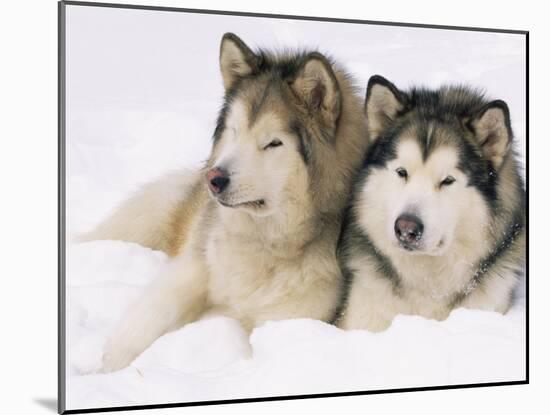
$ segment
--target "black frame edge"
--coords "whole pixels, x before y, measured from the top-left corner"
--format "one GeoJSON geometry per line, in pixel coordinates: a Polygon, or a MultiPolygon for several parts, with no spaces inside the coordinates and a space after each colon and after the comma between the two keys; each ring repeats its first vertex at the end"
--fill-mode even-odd
{"type": "Polygon", "coordinates": [[[530,362],[529,348],[530,342],[529,312],[530,306],[530,298],[529,257],[529,139],[530,141],[529,132],[530,119],[529,100],[530,96],[529,91],[530,85],[529,70],[530,66],[529,35],[530,35],[528,31],[525,35],[525,44],[526,50],[525,54],[526,64],[526,109],[525,144],[525,180],[526,202],[526,251],[525,274],[525,280],[526,300],[525,307],[526,329],[526,382],[529,383],[529,378],[530,370],[529,366],[530,362]]]}
{"type": "Polygon", "coordinates": [[[250,12],[230,11],[207,9],[195,9],[161,6],[137,5],[122,3],[112,3],[76,1],[67,0],[64,3],[68,5],[115,8],[142,10],[148,10],[172,12],[182,12],[202,14],[208,14],[225,15],[245,17],[256,17],[271,18],[293,20],[320,21],[340,23],[363,24],[367,24],[385,26],[395,26],[434,29],[439,29],[469,31],[477,31],[510,34],[527,34],[528,30],[520,30],[493,28],[470,27],[447,25],[439,25],[415,23],[380,21],[374,21],[357,19],[337,18],[310,16],[275,14],[250,12]]]}
{"type": "Polygon", "coordinates": [[[65,21],[66,3],[61,0],[58,4],[58,125],[58,374],[57,390],[58,413],[65,413],[66,409],[66,380],[65,376],[66,372],[66,351],[65,347],[66,331],[66,319],[65,306],[66,302],[65,265],[65,245],[66,241],[65,226],[65,128],[65,96],[66,87],[65,82],[66,67],[65,52],[66,28],[65,21]]]}
{"type": "Polygon", "coordinates": [[[502,386],[525,385],[529,383],[525,380],[519,381],[497,382],[435,386],[418,387],[364,391],[340,392],[319,394],[297,395],[238,399],[205,401],[144,405],[92,408],[68,410],[62,414],[77,414],[107,412],[114,412],[132,410],[165,409],[172,408],[229,404],[234,404],[277,401],[307,399],[326,398],[348,396],[359,396],[383,394],[394,393],[403,393],[463,389],[472,388],[502,386]]]}

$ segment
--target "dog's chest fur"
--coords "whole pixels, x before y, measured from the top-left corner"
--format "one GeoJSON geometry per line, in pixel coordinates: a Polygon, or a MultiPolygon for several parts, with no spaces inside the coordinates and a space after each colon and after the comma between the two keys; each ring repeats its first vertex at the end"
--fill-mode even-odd
{"type": "MultiPolygon", "coordinates": [[[[307,317],[326,320],[331,317],[330,313],[336,308],[339,290],[339,270],[334,252],[336,241],[322,233],[306,243],[294,238],[265,238],[255,232],[234,234],[221,223],[210,228],[205,245],[206,259],[208,266],[208,298],[212,307],[241,320],[245,326],[252,327],[258,325],[267,320],[307,317]]],[[[308,234],[300,231],[301,236],[308,234]]]]}
{"type": "Polygon", "coordinates": [[[439,258],[435,257],[401,256],[393,258],[393,264],[399,276],[401,289],[402,295],[410,298],[410,302],[415,303],[419,301],[424,303],[428,302],[439,303],[448,305],[455,294],[467,290],[474,272],[475,259],[468,259],[463,252],[463,256],[457,255],[450,255],[450,257],[439,258]]]}
{"type": "Polygon", "coordinates": [[[378,272],[377,265],[369,257],[358,253],[348,264],[355,274],[353,283],[357,292],[364,291],[364,297],[353,300],[362,302],[368,307],[372,307],[373,311],[382,308],[382,314],[387,314],[389,322],[395,314],[415,314],[430,318],[440,319],[446,318],[450,310],[450,306],[457,293],[467,290],[473,273],[472,264],[465,260],[459,261],[435,261],[431,258],[425,261],[418,257],[404,258],[400,261],[394,261],[393,266],[397,274],[397,280],[391,279],[378,272]]]}
{"type": "Polygon", "coordinates": [[[445,319],[456,306],[479,309],[490,309],[504,313],[509,305],[509,298],[507,294],[515,284],[517,271],[512,264],[503,264],[490,270],[479,285],[472,280],[478,267],[478,261],[474,253],[482,254],[482,248],[478,246],[470,251],[456,249],[454,253],[443,258],[400,255],[392,257],[392,264],[397,274],[396,279],[380,273],[377,263],[368,254],[355,250],[351,255],[348,265],[354,274],[349,302],[352,306],[344,313],[341,326],[345,328],[365,328],[375,331],[386,329],[397,314],[420,315],[427,318],[440,320],[445,319]]]}

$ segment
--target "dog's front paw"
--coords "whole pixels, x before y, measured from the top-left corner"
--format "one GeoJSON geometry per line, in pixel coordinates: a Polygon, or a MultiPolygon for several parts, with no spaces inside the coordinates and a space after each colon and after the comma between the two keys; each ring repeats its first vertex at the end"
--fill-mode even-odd
{"type": "Polygon", "coordinates": [[[123,342],[119,342],[111,340],[107,344],[103,352],[101,373],[108,373],[120,370],[126,368],[136,358],[139,353],[134,349],[123,342]]]}

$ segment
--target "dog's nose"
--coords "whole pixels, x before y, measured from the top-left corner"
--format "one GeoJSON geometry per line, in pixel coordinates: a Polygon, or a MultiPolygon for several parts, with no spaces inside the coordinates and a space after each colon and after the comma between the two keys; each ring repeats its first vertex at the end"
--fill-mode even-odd
{"type": "Polygon", "coordinates": [[[207,172],[206,178],[208,182],[209,187],[213,193],[217,194],[223,192],[228,185],[230,181],[228,173],[223,170],[219,168],[213,168],[207,172]]]}
{"type": "Polygon", "coordinates": [[[406,213],[400,215],[395,222],[394,228],[395,234],[398,240],[403,243],[407,246],[411,247],[418,244],[422,236],[424,226],[421,220],[416,216],[412,214],[406,213]]]}

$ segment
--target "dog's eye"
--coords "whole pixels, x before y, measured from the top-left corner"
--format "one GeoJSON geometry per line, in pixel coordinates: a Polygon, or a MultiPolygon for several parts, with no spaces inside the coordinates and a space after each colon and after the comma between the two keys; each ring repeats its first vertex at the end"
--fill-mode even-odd
{"type": "Polygon", "coordinates": [[[396,173],[397,173],[399,177],[406,179],[408,177],[408,173],[407,170],[401,167],[396,169],[396,173]]]}
{"type": "Polygon", "coordinates": [[[442,181],[441,181],[440,185],[443,186],[448,186],[454,183],[457,180],[454,177],[449,175],[442,181]]]}
{"type": "Polygon", "coordinates": [[[268,144],[264,147],[264,151],[270,148],[272,148],[278,147],[284,144],[278,139],[274,139],[268,144]]]}

